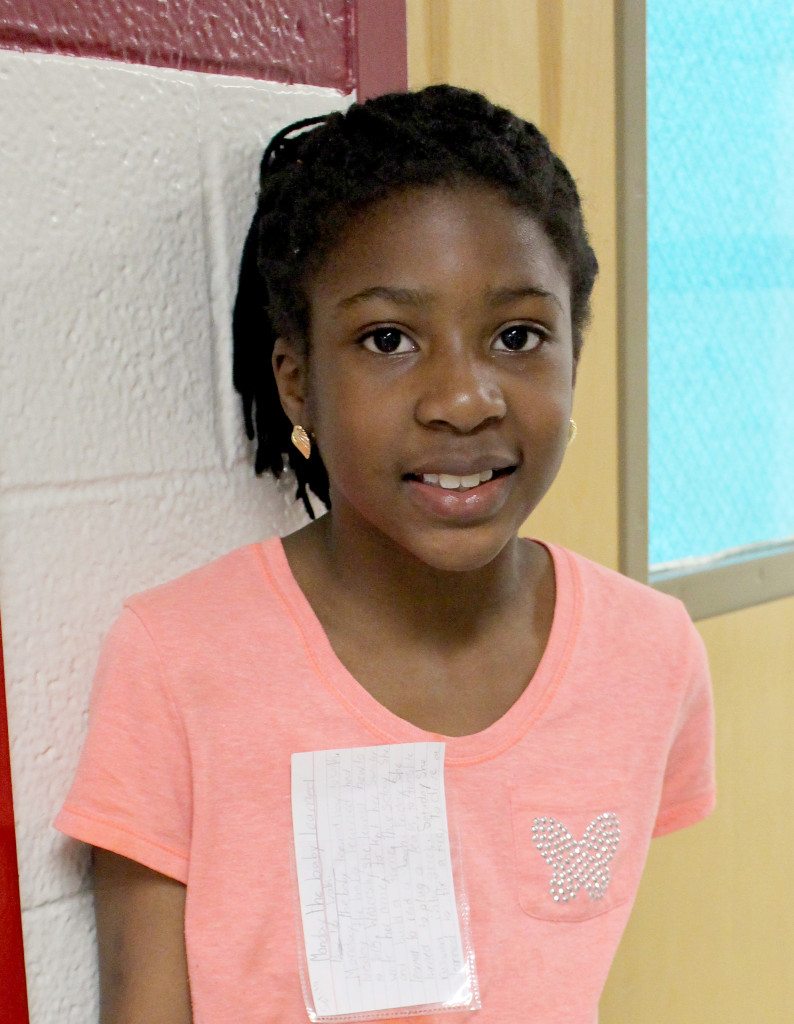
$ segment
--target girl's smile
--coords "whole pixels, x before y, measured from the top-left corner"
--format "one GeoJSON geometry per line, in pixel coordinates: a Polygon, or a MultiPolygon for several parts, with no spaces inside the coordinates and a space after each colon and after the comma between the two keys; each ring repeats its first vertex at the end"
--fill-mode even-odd
{"type": "Polygon", "coordinates": [[[287,413],[312,431],[330,477],[333,541],[347,543],[373,529],[432,567],[450,570],[474,569],[489,563],[508,545],[555,478],[564,453],[575,378],[568,275],[550,240],[536,222],[492,188],[470,184],[404,190],[391,196],[357,216],[307,285],[310,325],[307,357],[286,341],[277,342],[273,364],[287,413]]]}
{"type": "Polygon", "coordinates": [[[426,474],[418,478],[410,475],[405,478],[412,499],[432,515],[471,522],[488,516],[500,503],[504,489],[506,472],[496,476],[491,469],[483,473],[468,474],[462,477],[452,474],[426,474]]]}

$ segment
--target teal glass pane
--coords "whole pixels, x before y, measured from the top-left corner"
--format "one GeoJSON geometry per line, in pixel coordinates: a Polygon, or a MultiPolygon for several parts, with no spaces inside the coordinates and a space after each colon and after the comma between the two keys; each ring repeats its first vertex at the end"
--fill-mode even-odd
{"type": "Polygon", "coordinates": [[[652,565],[791,537],[794,533],[794,4],[789,0],[738,3],[734,0],[647,0],[649,363],[649,560],[652,565]]]}

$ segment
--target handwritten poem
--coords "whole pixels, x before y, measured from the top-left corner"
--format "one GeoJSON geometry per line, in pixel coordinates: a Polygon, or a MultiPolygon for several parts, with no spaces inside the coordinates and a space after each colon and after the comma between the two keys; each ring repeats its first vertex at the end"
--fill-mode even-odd
{"type": "Polygon", "coordinates": [[[292,811],[299,898],[309,982],[317,1018],[420,1006],[468,1006],[472,999],[472,985],[462,945],[451,863],[444,783],[444,744],[427,742],[307,752],[292,755],[292,811]]]}

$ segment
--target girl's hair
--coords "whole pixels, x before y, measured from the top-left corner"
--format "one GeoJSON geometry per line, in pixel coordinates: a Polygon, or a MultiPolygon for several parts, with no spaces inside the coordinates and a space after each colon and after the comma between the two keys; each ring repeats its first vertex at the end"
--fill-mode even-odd
{"type": "Polygon", "coordinates": [[[330,508],[328,476],[315,445],[308,461],[297,455],[290,444],[291,424],[282,409],[271,366],[274,339],[287,336],[296,344],[308,346],[309,326],[305,283],[338,243],[345,228],[363,210],[398,191],[416,187],[481,184],[496,190],[543,227],[566,267],[570,278],[574,357],[578,357],[589,312],[589,300],[598,267],[585,230],[578,193],[571,175],[537,128],[479,94],[441,84],[416,92],[383,95],[352,106],[346,111],[296,122],[279,132],[268,145],[261,162],[259,200],[244,247],[233,319],[234,355],[234,385],[241,394],[248,437],[257,439],[255,470],[281,475],[286,457],[298,481],[297,495],[313,518],[307,487],[330,508]]]}

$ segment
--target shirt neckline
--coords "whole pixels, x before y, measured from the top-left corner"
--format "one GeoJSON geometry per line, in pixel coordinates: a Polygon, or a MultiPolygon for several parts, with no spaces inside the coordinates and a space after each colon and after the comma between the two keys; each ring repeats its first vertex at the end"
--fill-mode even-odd
{"type": "Polygon", "coordinates": [[[556,597],[552,624],[546,647],[532,680],[518,699],[499,719],[481,732],[459,737],[450,737],[424,730],[401,718],[382,705],[363,687],[338,658],[320,622],[292,573],[281,539],[276,536],[259,545],[265,568],[302,636],[308,656],[328,689],[360,723],[373,733],[379,743],[442,741],[446,743],[446,761],[450,764],[464,765],[496,757],[520,740],[541,716],[553,697],[566,671],[577,635],[581,605],[581,584],[570,552],[556,545],[544,543],[553,560],[556,597]]]}

